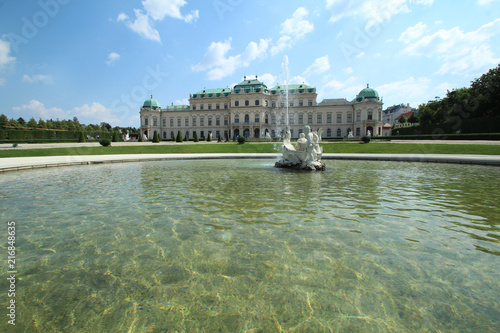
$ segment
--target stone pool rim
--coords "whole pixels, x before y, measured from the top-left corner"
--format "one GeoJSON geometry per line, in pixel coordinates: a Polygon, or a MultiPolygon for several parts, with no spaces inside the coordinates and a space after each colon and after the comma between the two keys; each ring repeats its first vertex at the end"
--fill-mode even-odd
{"type": "MultiPolygon", "coordinates": [[[[203,153],[201,154],[126,154],[104,155],[80,155],[58,156],[28,157],[8,157],[0,159],[0,173],[5,172],[31,169],[55,167],[98,164],[155,161],[192,160],[227,159],[277,159],[281,154],[273,153],[203,153]]],[[[419,162],[436,163],[470,164],[477,165],[500,166],[500,156],[494,155],[471,155],[449,154],[363,154],[345,153],[341,154],[333,153],[323,154],[322,160],[354,160],[377,161],[419,162]]]]}

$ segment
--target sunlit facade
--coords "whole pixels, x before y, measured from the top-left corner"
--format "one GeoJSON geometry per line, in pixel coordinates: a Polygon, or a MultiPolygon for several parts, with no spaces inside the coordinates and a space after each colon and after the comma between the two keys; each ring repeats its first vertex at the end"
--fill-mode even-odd
{"type": "MultiPolygon", "coordinates": [[[[249,139],[262,139],[279,137],[286,127],[286,86],[278,85],[270,89],[257,78],[248,80],[245,76],[243,81],[232,88],[206,89],[190,94],[189,105],[174,105],[163,108],[153,98],[146,100],[140,110],[141,135],[148,139],[152,139],[154,131],[158,132],[162,139],[173,139],[180,130],[182,137],[193,139],[195,131],[199,139],[210,134],[214,139],[227,137],[231,139],[238,136],[244,136],[249,139]]],[[[325,99],[318,103],[316,89],[305,84],[288,85],[288,125],[293,138],[297,138],[306,124],[314,130],[322,129],[324,138],[343,137],[358,137],[366,135],[378,136],[382,134],[383,123],[382,112],[382,102],[375,90],[368,87],[360,91],[354,100],[340,99],[325,99]]]]}

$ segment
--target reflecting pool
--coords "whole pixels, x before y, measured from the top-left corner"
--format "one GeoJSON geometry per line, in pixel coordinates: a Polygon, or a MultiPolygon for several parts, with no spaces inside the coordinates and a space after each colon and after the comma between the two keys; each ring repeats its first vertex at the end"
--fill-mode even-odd
{"type": "MultiPolygon", "coordinates": [[[[500,321],[500,187],[500,168],[492,167],[398,162],[326,161],[328,171],[313,173],[294,172],[273,168],[274,160],[242,160],[174,161],[77,166],[0,174],[1,221],[7,237],[6,221],[16,221],[17,236],[16,332],[411,332],[498,332],[500,321]]],[[[2,280],[0,298],[2,321],[6,322],[7,302],[6,259],[0,265],[2,280]]],[[[2,252],[6,254],[6,239],[2,241],[2,252]]]]}

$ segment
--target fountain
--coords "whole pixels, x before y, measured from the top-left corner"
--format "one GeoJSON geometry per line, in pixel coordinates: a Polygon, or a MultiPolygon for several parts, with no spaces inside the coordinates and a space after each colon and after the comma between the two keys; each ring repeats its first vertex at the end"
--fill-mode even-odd
{"type": "Polygon", "coordinates": [[[303,129],[303,133],[300,134],[295,147],[291,144],[291,133],[289,125],[289,115],[288,111],[289,103],[288,77],[289,73],[288,66],[288,58],[285,54],[282,66],[282,75],[284,76],[285,96],[285,124],[286,128],[281,149],[282,157],[279,161],[275,163],[275,167],[282,168],[291,168],[301,170],[321,171],[326,169],[325,164],[321,161],[323,148],[318,145],[321,140],[321,128],[318,132],[312,131],[310,127],[306,125],[303,129]]]}

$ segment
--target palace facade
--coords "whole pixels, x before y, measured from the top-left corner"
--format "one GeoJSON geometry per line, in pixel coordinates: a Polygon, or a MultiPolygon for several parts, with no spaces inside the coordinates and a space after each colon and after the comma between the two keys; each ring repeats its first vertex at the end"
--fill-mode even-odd
{"type": "Polygon", "coordinates": [[[269,88],[257,78],[251,80],[244,77],[243,81],[231,88],[205,89],[190,95],[189,105],[174,105],[161,108],[159,102],[152,98],[145,101],[140,110],[141,135],[148,139],[152,139],[154,131],[158,132],[163,139],[175,138],[179,130],[183,137],[193,138],[195,131],[199,139],[211,134],[214,139],[227,137],[231,138],[243,135],[250,139],[274,138],[280,136],[285,128],[286,103],[288,99],[288,123],[292,138],[297,138],[306,124],[316,131],[322,129],[324,138],[341,137],[358,137],[366,135],[378,136],[382,134],[383,123],[382,102],[377,92],[368,86],[360,92],[353,100],[341,99],[325,99],[318,103],[316,89],[305,84],[298,84],[269,88]],[[288,87],[288,98],[285,97],[288,87]]]}

